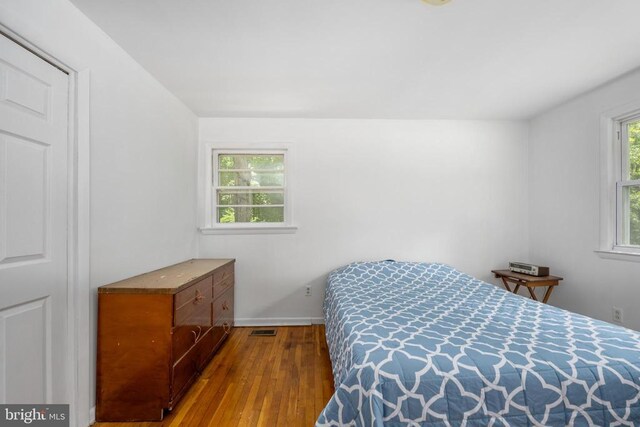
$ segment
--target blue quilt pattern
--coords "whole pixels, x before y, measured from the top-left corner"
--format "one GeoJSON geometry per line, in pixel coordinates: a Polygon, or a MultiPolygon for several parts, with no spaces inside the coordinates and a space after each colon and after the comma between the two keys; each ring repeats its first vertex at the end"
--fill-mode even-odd
{"type": "Polygon", "coordinates": [[[317,426],[624,426],[640,425],[640,333],[559,309],[512,294],[442,264],[390,262],[353,263],[329,274],[324,306],[326,333],[334,373],[335,393],[317,420],[317,426]]]}

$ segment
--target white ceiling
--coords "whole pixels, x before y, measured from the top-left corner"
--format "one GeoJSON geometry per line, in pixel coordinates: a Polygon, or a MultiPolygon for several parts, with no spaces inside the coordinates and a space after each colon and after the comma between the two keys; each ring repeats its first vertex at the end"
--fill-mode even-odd
{"type": "Polygon", "coordinates": [[[77,6],[198,115],[205,117],[280,117],[422,119],[440,118],[463,119],[524,119],[640,66],[640,0],[454,0],[443,6],[430,6],[415,0],[72,0],[77,6]]]}

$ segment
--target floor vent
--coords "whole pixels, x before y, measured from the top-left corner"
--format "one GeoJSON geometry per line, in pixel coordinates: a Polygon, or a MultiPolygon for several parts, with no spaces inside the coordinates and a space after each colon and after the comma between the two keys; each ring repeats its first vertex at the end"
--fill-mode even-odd
{"type": "Polygon", "coordinates": [[[249,335],[254,336],[276,336],[276,330],[274,329],[261,329],[257,330],[252,330],[251,334],[249,335]]]}

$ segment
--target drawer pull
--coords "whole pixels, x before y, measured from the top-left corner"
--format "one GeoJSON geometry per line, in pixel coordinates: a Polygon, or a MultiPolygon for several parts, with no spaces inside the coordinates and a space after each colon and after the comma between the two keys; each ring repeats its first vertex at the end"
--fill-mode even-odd
{"type": "Polygon", "coordinates": [[[195,330],[191,330],[192,335],[193,333],[194,343],[196,343],[200,337],[202,330],[201,326],[198,326],[198,331],[196,332],[195,330]]]}
{"type": "Polygon", "coordinates": [[[231,325],[227,322],[223,322],[223,324],[222,324],[225,334],[230,334],[231,330],[231,325]]]}
{"type": "Polygon", "coordinates": [[[199,290],[196,290],[196,294],[194,302],[194,304],[197,304],[201,302],[205,297],[204,294],[203,296],[199,290]]]}

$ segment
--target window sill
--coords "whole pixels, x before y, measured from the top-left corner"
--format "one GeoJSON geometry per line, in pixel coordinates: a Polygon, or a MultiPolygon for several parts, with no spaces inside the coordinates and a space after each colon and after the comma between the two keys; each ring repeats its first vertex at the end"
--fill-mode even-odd
{"type": "Polygon", "coordinates": [[[223,227],[219,227],[199,228],[200,232],[205,235],[245,235],[268,234],[291,234],[296,233],[298,226],[285,225],[287,226],[245,226],[223,227]]]}
{"type": "Polygon", "coordinates": [[[640,252],[631,252],[615,250],[597,250],[593,252],[595,252],[600,258],[617,260],[626,261],[640,262],[640,252]]]}

